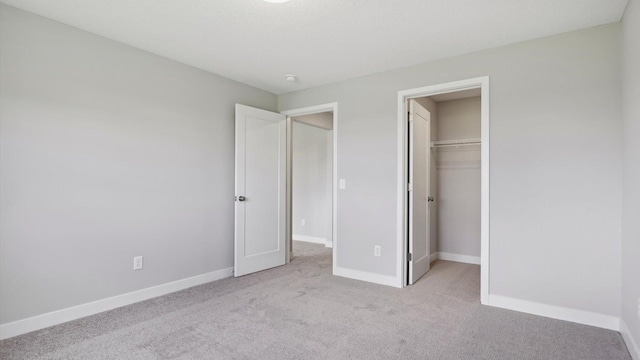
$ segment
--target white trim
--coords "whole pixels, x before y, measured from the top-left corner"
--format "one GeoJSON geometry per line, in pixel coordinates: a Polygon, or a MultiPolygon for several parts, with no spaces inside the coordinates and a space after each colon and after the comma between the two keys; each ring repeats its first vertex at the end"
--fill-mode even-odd
{"type": "Polygon", "coordinates": [[[481,265],[481,258],[477,256],[473,256],[456,254],[450,253],[438,252],[431,255],[433,259],[434,254],[436,259],[447,261],[457,262],[470,264],[481,265]]]}
{"type": "Polygon", "coordinates": [[[309,236],[301,235],[297,235],[295,234],[291,236],[294,241],[301,241],[305,242],[321,244],[326,245],[327,243],[327,238],[309,236]]]}
{"type": "Polygon", "coordinates": [[[337,276],[337,250],[338,232],[337,228],[338,198],[338,126],[339,122],[338,111],[338,102],[334,102],[302,108],[286,110],[280,112],[288,117],[300,116],[330,111],[334,112],[333,113],[333,180],[332,235],[332,243],[333,252],[332,262],[333,264],[333,274],[337,276]]]}
{"type": "Polygon", "coordinates": [[[336,267],[334,262],[334,275],[352,279],[364,281],[382,285],[397,287],[398,284],[395,276],[388,276],[367,272],[344,268],[336,267]]]}
{"type": "MultiPolygon", "coordinates": [[[[334,112],[334,119],[335,117],[335,112],[337,109],[338,102],[332,102],[334,103],[329,103],[318,105],[301,108],[280,111],[281,114],[291,117],[301,116],[320,113],[325,112],[334,112]]],[[[335,127],[335,118],[334,120],[334,129],[335,127]]]]}
{"type": "Polygon", "coordinates": [[[325,247],[329,248],[333,248],[333,242],[331,241],[327,241],[325,245],[325,247]]]}
{"type": "Polygon", "coordinates": [[[285,264],[288,264],[293,258],[293,210],[293,188],[292,184],[293,178],[293,158],[292,154],[293,150],[293,141],[292,137],[293,129],[293,121],[291,117],[286,116],[286,179],[285,196],[286,200],[285,217],[285,250],[288,255],[285,259],[285,264]]]}
{"type": "Polygon", "coordinates": [[[539,303],[492,294],[489,297],[489,305],[492,306],[526,313],[566,321],[598,327],[616,331],[620,330],[620,320],[618,317],[592,312],[539,303]]]}
{"type": "Polygon", "coordinates": [[[489,301],[490,277],[490,150],[490,115],[489,106],[490,102],[489,81],[489,77],[484,77],[481,81],[481,140],[482,144],[481,149],[481,303],[486,303],[489,301]]]}
{"type": "Polygon", "coordinates": [[[406,100],[413,98],[428,96],[477,88],[481,88],[481,222],[481,304],[488,304],[489,298],[490,268],[490,232],[489,211],[490,207],[489,184],[490,175],[489,170],[490,123],[489,110],[489,76],[475,78],[401,91],[398,92],[397,119],[398,124],[397,141],[398,146],[397,177],[397,259],[396,286],[405,287],[407,277],[406,240],[406,213],[405,198],[407,182],[406,177],[406,112],[406,100]]]}
{"type": "Polygon", "coordinates": [[[187,278],[151,287],[115,296],[79,305],[12,322],[0,325],[0,341],[5,339],[52,326],[128,305],[160,296],[225,278],[233,276],[233,267],[216,271],[187,278]]]}
{"type": "Polygon", "coordinates": [[[630,354],[633,360],[640,360],[640,348],[635,340],[632,335],[625,321],[622,318],[620,321],[620,332],[622,336],[630,354]]]}

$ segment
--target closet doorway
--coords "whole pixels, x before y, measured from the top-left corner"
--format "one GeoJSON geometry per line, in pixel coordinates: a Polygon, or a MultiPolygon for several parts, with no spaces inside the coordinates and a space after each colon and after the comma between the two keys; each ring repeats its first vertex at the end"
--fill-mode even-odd
{"type": "Polygon", "coordinates": [[[488,301],[489,269],[489,163],[489,144],[488,77],[403,91],[399,93],[398,131],[399,135],[398,244],[402,252],[398,255],[402,286],[413,284],[429,271],[431,262],[439,259],[481,265],[481,302],[485,305],[488,301]]]}

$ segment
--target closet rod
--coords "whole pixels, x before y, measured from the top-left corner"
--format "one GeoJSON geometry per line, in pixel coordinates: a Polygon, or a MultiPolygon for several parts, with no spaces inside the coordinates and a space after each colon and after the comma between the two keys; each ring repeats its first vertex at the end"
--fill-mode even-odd
{"type": "Polygon", "coordinates": [[[448,140],[437,141],[433,141],[431,147],[433,148],[448,147],[454,147],[474,145],[481,145],[481,139],[477,138],[476,138],[471,139],[448,140]]]}

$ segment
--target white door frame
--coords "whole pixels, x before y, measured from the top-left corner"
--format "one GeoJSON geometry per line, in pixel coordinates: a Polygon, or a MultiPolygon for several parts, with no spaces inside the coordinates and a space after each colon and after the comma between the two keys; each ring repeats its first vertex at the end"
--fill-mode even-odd
{"type": "Polygon", "coordinates": [[[281,111],[282,114],[287,116],[287,179],[286,192],[287,196],[286,207],[286,216],[287,222],[286,227],[287,245],[286,260],[287,264],[291,260],[292,220],[292,175],[291,171],[292,163],[292,122],[291,117],[301,116],[325,112],[333,111],[333,159],[332,204],[332,250],[333,256],[332,263],[334,275],[336,271],[337,245],[338,236],[337,227],[337,191],[338,183],[337,166],[338,162],[337,157],[338,113],[338,102],[330,103],[302,108],[281,111]]]}
{"type": "Polygon", "coordinates": [[[490,173],[489,160],[490,131],[489,102],[489,76],[481,77],[429,86],[405,90],[398,92],[398,112],[397,116],[398,126],[398,173],[397,206],[397,261],[398,267],[396,273],[398,287],[405,287],[407,283],[407,273],[408,269],[407,258],[407,221],[408,216],[406,206],[407,182],[407,100],[415,98],[479,88],[481,89],[481,219],[481,304],[488,304],[489,299],[490,263],[490,232],[489,211],[490,207],[489,186],[490,173]]]}

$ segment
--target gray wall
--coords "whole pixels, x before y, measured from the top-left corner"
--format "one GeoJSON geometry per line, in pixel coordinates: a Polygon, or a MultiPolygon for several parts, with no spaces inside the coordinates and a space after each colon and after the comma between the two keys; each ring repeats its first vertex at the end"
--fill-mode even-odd
{"type": "Polygon", "coordinates": [[[619,63],[619,24],[613,24],[512,45],[282,95],[277,98],[279,111],[333,102],[339,102],[338,153],[338,177],[346,179],[347,189],[338,191],[338,213],[337,266],[387,276],[396,276],[397,107],[397,93],[401,90],[487,75],[490,75],[491,129],[490,173],[491,222],[490,293],[547,304],[618,316],[620,307],[621,125],[619,63]],[[381,257],[373,257],[373,246],[382,245],[381,257]]]}
{"type": "Polygon", "coordinates": [[[623,135],[623,172],[622,221],[622,319],[629,329],[637,345],[640,346],[640,221],[640,93],[640,3],[636,0],[631,0],[625,13],[622,26],[623,50],[623,135]]]}
{"type": "MultiPolygon", "coordinates": [[[[480,215],[481,195],[480,146],[457,147],[443,147],[434,152],[437,162],[437,181],[438,185],[435,204],[438,209],[438,252],[479,257],[481,240],[480,215]]],[[[480,138],[481,112],[481,101],[480,97],[438,102],[438,130],[435,140],[448,140],[480,138]]]]}
{"type": "Polygon", "coordinates": [[[239,103],[271,110],[276,108],[277,96],[0,4],[0,198],[0,322],[4,323],[144,288],[233,266],[234,103],[239,103]],[[145,256],[144,270],[132,272],[132,258],[135,254],[145,256]]]}
{"type": "Polygon", "coordinates": [[[332,241],[332,131],[293,121],[293,166],[292,171],[293,181],[292,216],[294,240],[305,240],[295,236],[298,235],[322,238],[326,241],[332,241]],[[306,225],[302,225],[301,219],[305,219],[306,225]]]}

